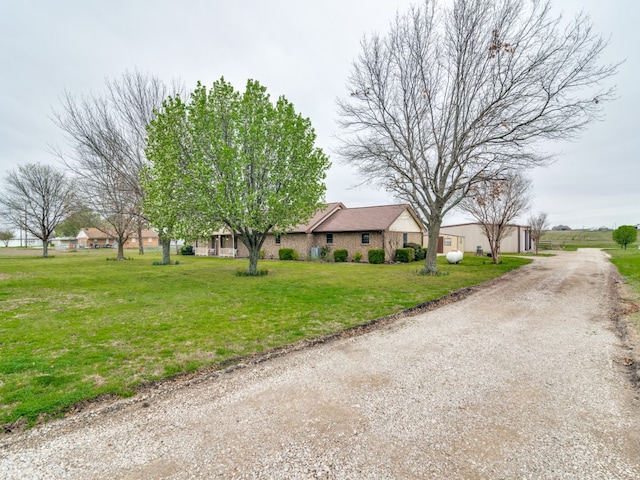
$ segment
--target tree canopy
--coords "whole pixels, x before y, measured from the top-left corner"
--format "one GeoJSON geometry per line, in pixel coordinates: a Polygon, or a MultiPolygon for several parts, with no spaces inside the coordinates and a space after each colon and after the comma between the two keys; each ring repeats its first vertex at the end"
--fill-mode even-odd
{"type": "Polygon", "coordinates": [[[479,224],[489,243],[491,251],[493,263],[498,263],[502,240],[513,230],[512,221],[528,209],[531,197],[531,180],[519,173],[512,173],[500,179],[494,179],[480,182],[471,187],[468,197],[461,202],[461,209],[472,215],[479,224]]]}
{"type": "Polygon", "coordinates": [[[426,1],[395,18],[386,36],[376,35],[363,39],[361,53],[354,63],[348,82],[349,96],[339,101],[338,108],[341,119],[341,154],[347,163],[357,167],[363,179],[381,185],[400,199],[411,204],[427,223],[430,238],[424,270],[436,273],[437,243],[442,219],[465,198],[474,184],[503,175],[509,171],[547,164],[550,158],[538,144],[540,140],[573,138],[592,120],[598,117],[604,104],[613,97],[613,91],[604,82],[616,72],[617,65],[602,65],[598,59],[608,43],[593,32],[589,19],[584,13],[569,21],[553,15],[549,1],[523,0],[456,0],[445,2],[426,1]]]}
{"type": "Polygon", "coordinates": [[[539,212],[536,214],[530,214],[528,222],[529,222],[531,239],[534,244],[535,254],[538,254],[540,240],[545,231],[548,227],[548,220],[547,222],[548,214],[545,212],[539,212]]]}
{"type": "Polygon", "coordinates": [[[617,228],[612,234],[613,240],[626,250],[628,244],[634,243],[637,239],[638,232],[636,227],[628,225],[624,225],[617,228]]]}
{"type": "Polygon", "coordinates": [[[214,226],[224,226],[237,235],[250,252],[249,274],[256,274],[260,250],[268,232],[282,232],[310,218],[320,206],[325,190],[324,178],[330,164],[328,158],[315,144],[316,136],[309,120],[296,113],[292,104],[281,95],[273,104],[264,87],[254,80],[248,80],[244,93],[238,91],[221,77],[209,90],[199,82],[187,104],[179,97],[170,97],[149,127],[146,154],[152,164],[145,171],[145,211],[154,227],[169,232],[211,232],[214,226]]]}
{"type": "Polygon", "coordinates": [[[57,226],[55,230],[57,236],[64,237],[76,237],[82,228],[101,227],[101,221],[100,216],[88,208],[84,207],[73,213],[57,226]]]}
{"type": "Polygon", "coordinates": [[[4,242],[5,247],[8,247],[9,242],[15,238],[15,233],[10,229],[8,229],[0,228],[0,241],[4,242]]]}

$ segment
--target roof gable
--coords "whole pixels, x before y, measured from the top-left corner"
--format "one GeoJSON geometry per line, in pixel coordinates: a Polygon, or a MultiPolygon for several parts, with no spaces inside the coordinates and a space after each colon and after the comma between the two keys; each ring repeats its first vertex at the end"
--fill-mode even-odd
{"type": "Polygon", "coordinates": [[[383,231],[388,229],[405,211],[409,211],[420,227],[423,228],[416,216],[412,213],[409,205],[405,204],[352,208],[347,208],[337,211],[326,220],[319,225],[314,231],[319,233],[328,232],[347,232],[370,231],[383,231]]]}

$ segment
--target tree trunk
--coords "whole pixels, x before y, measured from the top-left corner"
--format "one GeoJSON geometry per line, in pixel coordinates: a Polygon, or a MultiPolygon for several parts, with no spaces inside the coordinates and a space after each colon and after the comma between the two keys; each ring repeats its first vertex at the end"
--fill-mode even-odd
{"type": "Polygon", "coordinates": [[[259,246],[255,246],[249,247],[249,274],[253,276],[257,275],[258,271],[257,266],[260,255],[260,250],[259,246]]]}
{"type": "Polygon", "coordinates": [[[170,253],[171,247],[171,239],[165,237],[161,235],[160,238],[162,246],[162,264],[165,265],[170,265],[171,263],[170,253]]]}
{"type": "Polygon", "coordinates": [[[120,241],[118,241],[117,256],[116,260],[121,261],[121,260],[125,260],[124,251],[124,242],[120,241]]]}
{"type": "Polygon", "coordinates": [[[437,261],[437,252],[439,233],[441,225],[441,219],[429,219],[429,225],[428,230],[429,234],[427,250],[423,272],[433,275],[438,274],[437,261]]]}
{"type": "Polygon", "coordinates": [[[48,258],[48,242],[49,241],[45,240],[43,242],[43,255],[42,253],[43,258],[48,258]]]}
{"type": "Polygon", "coordinates": [[[499,260],[499,251],[500,241],[496,241],[495,239],[490,241],[490,245],[492,257],[492,263],[497,264],[498,264],[499,260]]]}
{"type": "Polygon", "coordinates": [[[138,241],[139,253],[140,255],[144,255],[144,248],[142,234],[142,224],[140,220],[138,220],[137,229],[138,241]]]}

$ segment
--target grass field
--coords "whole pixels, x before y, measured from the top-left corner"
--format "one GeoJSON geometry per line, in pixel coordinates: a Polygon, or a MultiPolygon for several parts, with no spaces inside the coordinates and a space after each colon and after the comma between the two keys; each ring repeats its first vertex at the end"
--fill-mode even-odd
{"type": "MultiPolygon", "coordinates": [[[[618,244],[615,243],[612,238],[612,231],[600,231],[578,230],[570,231],[546,231],[541,239],[541,243],[548,242],[552,244],[552,248],[567,250],[574,250],[577,248],[619,248],[618,244]]],[[[627,248],[638,247],[636,245],[627,248]]]]}
{"type": "Polygon", "coordinates": [[[443,275],[433,277],[416,275],[421,264],[373,265],[365,264],[261,261],[259,267],[270,270],[267,277],[240,277],[236,272],[247,267],[247,260],[188,257],[178,257],[180,265],[154,266],[160,254],[138,256],[136,250],[127,253],[132,259],[120,262],[106,261],[115,254],[109,250],[57,253],[50,259],[39,258],[36,250],[28,251],[28,256],[4,255],[0,249],[0,426],[17,422],[31,425],[39,419],[62,414],[75,403],[105,394],[131,395],[139,385],[292,343],[305,338],[313,338],[384,316],[497,276],[528,261],[505,256],[501,265],[492,265],[488,259],[469,256],[459,265],[440,264],[443,275]]]}

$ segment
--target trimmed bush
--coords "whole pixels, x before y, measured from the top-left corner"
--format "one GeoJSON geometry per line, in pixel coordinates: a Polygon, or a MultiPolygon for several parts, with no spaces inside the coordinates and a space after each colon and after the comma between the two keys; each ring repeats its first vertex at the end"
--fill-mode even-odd
{"type": "Polygon", "coordinates": [[[358,251],[354,254],[353,261],[356,263],[360,263],[362,259],[362,253],[358,251]]]}
{"type": "Polygon", "coordinates": [[[415,243],[407,243],[404,248],[410,248],[414,250],[414,260],[418,261],[420,260],[424,260],[426,257],[426,249],[420,245],[415,243]]]}
{"type": "Polygon", "coordinates": [[[384,263],[385,259],[385,253],[384,249],[371,249],[369,250],[368,251],[368,262],[372,264],[380,264],[384,263]]]}
{"type": "Polygon", "coordinates": [[[279,259],[282,260],[296,260],[298,259],[298,255],[296,251],[294,249],[290,248],[282,248],[278,250],[279,259]]]}
{"type": "Polygon", "coordinates": [[[195,251],[192,245],[186,245],[181,248],[181,255],[195,255],[195,251]]]}
{"type": "Polygon", "coordinates": [[[348,255],[348,251],[345,249],[338,249],[334,251],[334,258],[335,262],[346,262],[348,255]]]}
{"type": "Polygon", "coordinates": [[[258,277],[265,276],[269,273],[267,269],[259,269],[261,270],[257,270],[255,274],[250,273],[248,270],[237,270],[236,272],[236,276],[241,277],[258,277]]]}
{"type": "Polygon", "coordinates": [[[400,248],[396,250],[395,257],[397,262],[409,263],[415,260],[415,250],[412,248],[400,248]]]}

